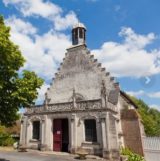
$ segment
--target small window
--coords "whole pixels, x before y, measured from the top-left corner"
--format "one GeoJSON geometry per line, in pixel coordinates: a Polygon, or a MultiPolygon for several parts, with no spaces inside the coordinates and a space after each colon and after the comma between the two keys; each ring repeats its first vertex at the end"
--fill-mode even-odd
{"type": "Polygon", "coordinates": [[[31,138],[38,140],[40,139],[40,121],[34,121],[33,124],[33,136],[32,134],[33,137],[31,138]]]}
{"type": "Polygon", "coordinates": [[[93,119],[89,119],[84,121],[85,127],[85,140],[89,142],[97,142],[97,138],[96,125],[96,121],[93,119]]]}
{"type": "Polygon", "coordinates": [[[83,29],[79,29],[79,37],[82,38],[83,38],[83,29]]]}
{"type": "Polygon", "coordinates": [[[75,38],[77,41],[78,37],[78,29],[75,29],[75,38]]]}

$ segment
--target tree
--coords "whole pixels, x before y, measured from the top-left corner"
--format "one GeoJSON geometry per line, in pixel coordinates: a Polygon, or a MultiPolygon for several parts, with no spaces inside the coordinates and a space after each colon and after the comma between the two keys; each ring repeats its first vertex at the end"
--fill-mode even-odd
{"type": "Polygon", "coordinates": [[[14,44],[10,39],[10,28],[6,26],[5,25],[4,20],[2,16],[0,16],[0,124],[3,125],[11,125],[18,119],[18,115],[17,113],[20,107],[24,107],[32,105],[37,97],[38,94],[37,89],[40,88],[43,83],[43,80],[37,76],[34,72],[32,72],[25,70],[21,72],[20,73],[20,68],[24,66],[25,60],[22,55],[17,45],[14,44]]]}

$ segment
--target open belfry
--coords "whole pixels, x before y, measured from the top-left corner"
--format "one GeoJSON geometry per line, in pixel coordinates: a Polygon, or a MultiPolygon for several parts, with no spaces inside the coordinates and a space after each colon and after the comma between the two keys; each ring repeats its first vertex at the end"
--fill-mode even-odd
{"type": "Polygon", "coordinates": [[[119,85],[105,68],[101,67],[101,63],[97,61],[87,48],[86,41],[86,27],[80,22],[74,26],[72,30],[72,46],[68,48],[62,63],[61,63],[50,87],[45,94],[45,100],[43,105],[39,105],[28,108],[27,109],[22,118],[21,125],[21,132],[20,145],[29,148],[43,150],[58,151],[76,153],[80,149],[85,150],[88,154],[92,154],[104,157],[109,161],[111,160],[116,161],[120,160],[120,149],[123,147],[127,147],[139,154],[143,155],[142,139],[143,129],[140,118],[136,111],[137,107],[125,93],[121,91],[119,85]]]}

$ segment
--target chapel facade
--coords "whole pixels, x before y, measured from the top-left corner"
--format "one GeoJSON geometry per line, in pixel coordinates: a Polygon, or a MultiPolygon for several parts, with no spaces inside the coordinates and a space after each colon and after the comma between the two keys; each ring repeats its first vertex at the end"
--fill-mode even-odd
{"type": "Polygon", "coordinates": [[[21,121],[21,128],[20,145],[29,148],[44,150],[59,151],[74,153],[80,149],[85,149],[90,154],[98,155],[110,160],[118,161],[120,158],[120,151],[121,147],[127,147],[140,154],[143,155],[142,133],[143,129],[140,119],[136,111],[137,107],[125,93],[121,91],[119,85],[105,68],[101,67],[101,65],[94,57],[87,48],[86,43],[86,27],[81,23],[79,23],[72,28],[72,46],[68,48],[62,63],[60,65],[53,81],[53,82],[48,89],[45,95],[45,100],[43,105],[35,106],[28,108],[24,114],[21,121]]]}

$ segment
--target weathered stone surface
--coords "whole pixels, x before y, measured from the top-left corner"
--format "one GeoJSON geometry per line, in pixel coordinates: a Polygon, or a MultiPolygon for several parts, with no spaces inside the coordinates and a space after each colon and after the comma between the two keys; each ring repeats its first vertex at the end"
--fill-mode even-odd
{"type": "Polygon", "coordinates": [[[50,99],[50,103],[53,103],[68,102],[72,96],[72,92],[75,88],[75,92],[82,95],[85,99],[86,100],[100,99],[101,98],[100,87],[102,80],[104,80],[108,90],[112,90],[114,89],[113,84],[114,83],[110,82],[110,78],[105,76],[105,72],[103,72],[104,69],[97,67],[98,63],[93,60],[91,56],[87,54],[88,50],[84,45],[82,45],[78,47],[73,49],[68,49],[67,55],[55,79],[53,84],[48,91],[48,96],[51,100],[50,99]]]}
{"type": "Polygon", "coordinates": [[[123,133],[124,137],[124,140],[125,146],[133,150],[134,152],[143,156],[144,155],[142,143],[142,133],[140,125],[140,121],[138,115],[138,114],[135,110],[131,109],[133,110],[129,109],[131,110],[124,110],[121,112],[122,126],[123,133]]]}
{"type": "MultiPolygon", "coordinates": [[[[68,143],[68,152],[75,153],[78,148],[83,148],[90,154],[94,154],[102,156],[109,161],[118,161],[120,156],[119,152],[120,146],[128,145],[126,142],[130,144],[128,137],[124,137],[123,132],[127,132],[126,127],[134,127],[135,122],[133,117],[129,117],[132,123],[128,125],[128,117],[119,117],[124,115],[121,112],[122,109],[134,107],[130,105],[131,101],[126,100],[129,98],[123,98],[120,94],[119,84],[114,82],[114,78],[110,76],[110,73],[97,61],[87,48],[85,44],[79,44],[79,43],[66,50],[67,52],[52,82],[45,95],[45,100],[43,105],[28,108],[22,119],[21,130],[21,143],[29,148],[34,148],[42,150],[53,150],[54,137],[53,137],[55,126],[53,122],[56,119],[65,119],[68,123],[68,132],[69,138],[68,143]],[[88,119],[94,121],[94,133],[96,130],[96,142],[88,142],[86,138],[85,121],[88,119]],[[40,121],[40,139],[38,140],[33,139],[33,121],[40,121]]],[[[63,131],[58,130],[58,134],[63,134],[63,131]]],[[[136,122],[136,126],[138,129],[138,122],[136,122]]],[[[131,136],[129,132],[127,136],[131,136]]]]}

